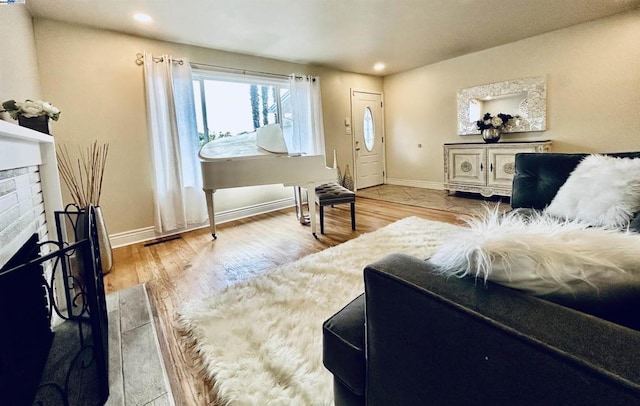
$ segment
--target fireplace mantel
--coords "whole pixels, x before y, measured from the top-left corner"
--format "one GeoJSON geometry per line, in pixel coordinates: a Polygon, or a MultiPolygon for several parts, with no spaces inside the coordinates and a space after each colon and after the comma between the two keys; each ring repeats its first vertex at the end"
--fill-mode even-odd
{"type": "MultiPolygon", "coordinates": [[[[54,137],[5,121],[0,120],[0,171],[37,166],[41,185],[47,234],[51,239],[56,237],[54,211],[59,211],[63,209],[62,197],[56,159],[54,137]]],[[[11,257],[27,240],[33,234],[33,230],[26,229],[9,242],[4,242],[0,248],[0,268],[4,265],[11,257]]],[[[0,194],[0,210],[0,215],[11,209],[2,199],[4,195],[0,194]]]]}

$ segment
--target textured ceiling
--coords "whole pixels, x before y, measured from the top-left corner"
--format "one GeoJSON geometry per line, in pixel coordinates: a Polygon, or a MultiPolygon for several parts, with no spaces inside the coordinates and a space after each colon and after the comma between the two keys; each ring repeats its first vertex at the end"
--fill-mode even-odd
{"type": "Polygon", "coordinates": [[[485,49],[640,7],[640,0],[153,0],[27,0],[27,6],[34,17],[85,25],[163,40],[301,63],[321,65],[358,73],[387,75],[485,49]],[[131,15],[142,11],[153,17],[153,22],[145,25],[134,22],[131,15]],[[378,74],[372,69],[375,62],[384,62],[388,68],[378,74]]]}

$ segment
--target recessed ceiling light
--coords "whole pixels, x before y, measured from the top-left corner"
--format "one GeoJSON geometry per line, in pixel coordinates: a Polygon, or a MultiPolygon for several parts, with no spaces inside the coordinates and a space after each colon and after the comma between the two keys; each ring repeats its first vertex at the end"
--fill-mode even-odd
{"type": "Polygon", "coordinates": [[[143,23],[148,23],[152,21],[152,19],[149,15],[141,13],[137,13],[133,15],[133,18],[137,21],[143,23]]]}
{"type": "Polygon", "coordinates": [[[374,66],[374,70],[379,71],[381,71],[385,69],[385,64],[383,63],[376,63],[374,66]]]}

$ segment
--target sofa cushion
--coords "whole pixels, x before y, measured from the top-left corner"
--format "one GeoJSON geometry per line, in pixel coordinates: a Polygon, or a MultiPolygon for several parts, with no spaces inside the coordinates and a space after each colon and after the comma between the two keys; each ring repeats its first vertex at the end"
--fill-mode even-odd
{"type": "Polygon", "coordinates": [[[550,203],[571,172],[586,154],[532,153],[521,153],[516,155],[511,204],[512,208],[532,208],[542,210],[550,203]]]}
{"type": "MultiPolygon", "coordinates": [[[[512,208],[533,208],[543,210],[552,200],[558,191],[578,164],[587,154],[579,153],[574,154],[562,153],[516,153],[511,203],[512,208]]],[[[607,153],[611,156],[635,158],[640,157],[640,152],[625,152],[621,153],[607,153]]]]}
{"type": "Polygon", "coordinates": [[[328,370],[333,373],[335,378],[357,395],[364,395],[365,383],[365,312],[365,302],[363,293],[337,313],[323,323],[323,363],[328,370]]]}
{"type": "Polygon", "coordinates": [[[545,211],[554,216],[571,220],[576,219],[598,226],[626,227],[629,223],[632,215],[640,210],[640,159],[623,158],[601,155],[591,155],[584,158],[572,172],[545,211]]]}

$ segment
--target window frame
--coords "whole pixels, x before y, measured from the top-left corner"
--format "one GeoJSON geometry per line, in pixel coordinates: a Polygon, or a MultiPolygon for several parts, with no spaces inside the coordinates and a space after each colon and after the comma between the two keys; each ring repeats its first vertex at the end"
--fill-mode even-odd
{"type": "Polygon", "coordinates": [[[203,128],[205,139],[208,139],[209,133],[204,82],[207,80],[220,81],[234,83],[243,83],[253,85],[266,85],[275,87],[276,101],[276,105],[277,111],[275,116],[275,121],[282,128],[283,125],[282,120],[283,115],[282,108],[282,100],[281,89],[284,88],[290,91],[290,85],[288,77],[277,77],[269,75],[265,75],[227,72],[211,69],[194,68],[192,71],[192,81],[198,81],[200,93],[200,106],[196,101],[194,93],[194,109],[200,109],[203,124],[203,128]]]}

